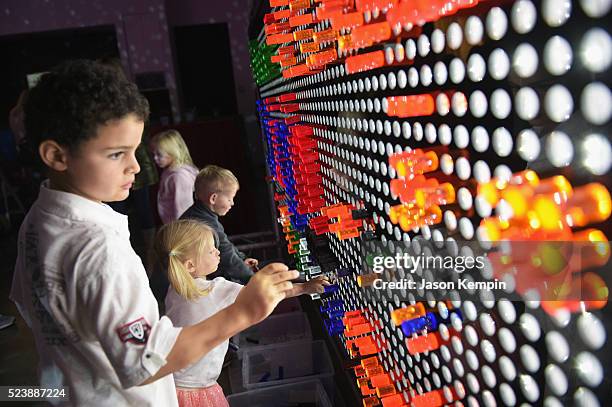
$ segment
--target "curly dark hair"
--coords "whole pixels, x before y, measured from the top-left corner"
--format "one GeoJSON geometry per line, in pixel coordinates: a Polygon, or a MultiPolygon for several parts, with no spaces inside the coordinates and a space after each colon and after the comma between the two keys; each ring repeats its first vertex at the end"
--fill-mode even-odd
{"type": "Polygon", "coordinates": [[[148,119],[149,111],[148,102],[140,93],[135,85],[127,80],[124,75],[111,67],[98,62],[87,60],[70,60],[59,65],[49,72],[43,75],[37,85],[30,91],[25,108],[25,127],[27,141],[32,152],[37,152],[41,142],[45,140],[53,140],[73,152],[83,142],[96,136],[98,127],[112,120],[120,119],[129,114],[133,114],[144,122],[148,119]]]}

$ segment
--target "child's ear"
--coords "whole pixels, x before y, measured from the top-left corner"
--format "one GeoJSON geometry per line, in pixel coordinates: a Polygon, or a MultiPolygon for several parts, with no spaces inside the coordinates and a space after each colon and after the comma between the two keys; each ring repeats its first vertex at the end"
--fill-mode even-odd
{"type": "Polygon", "coordinates": [[[192,275],[194,275],[196,271],[195,262],[191,259],[189,259],[185,261],[184,260],[183,264],[186,270],[192,275]]]}
{"type": "Polygon", "coordinates": [[[56,171],[65,171],[67,168],[67,158],[68,153],[66,148],[61,146],[56,142],[52,140],[44,140],[39,146],[39,154],[41,158],[45,165],[52,169],[56,171]]]}
{"type": "Polygon", "coordinates": [[[218,194],[216,193],[212,193],[209,197],[209,203],[211,204],[215,204],[216,200],[218,196],[218,194]]]}

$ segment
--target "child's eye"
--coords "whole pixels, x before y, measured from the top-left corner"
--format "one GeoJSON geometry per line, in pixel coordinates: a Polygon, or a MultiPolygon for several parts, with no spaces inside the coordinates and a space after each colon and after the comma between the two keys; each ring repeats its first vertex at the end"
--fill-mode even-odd
{"type": "Polygon", "coordinates": [[[116,152],[118,153],[113,153],[109,155],[109,158],[115,160],[120,158],[124,153],[125,152],[116,152]]]}

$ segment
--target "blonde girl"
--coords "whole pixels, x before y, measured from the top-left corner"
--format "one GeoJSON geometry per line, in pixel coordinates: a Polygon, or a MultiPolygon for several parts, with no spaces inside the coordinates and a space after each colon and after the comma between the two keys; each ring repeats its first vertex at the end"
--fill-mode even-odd
{"type": "Polygon", "coordinates": [[[185,210],[193,204],[193,189],[198,170],[194,165],[188,149],[180,133],[175,130],[166,130],[154,136],[151,141],[152,150],[154,161],[163,171],[160,178],[157,201],[158,211],[161,221],[165,224],[179,218],[185,210]]]}
{"type": "MultiPolygon", "coordinates": [[[[165,301],[166,313],[175,326],[189,326],[206,319],[233,303],[243,286],[220,277],[207,281],[206,276],[214,272],[219,264],[219,252],[215,246],[216,238],[214,231],[207,225],[195,220],[179,220],[165,225],[159,230],[156,245],[156,252],[168,275],[170,286],[165,301]]],[[[223,392],[217,382],[230,341],[226,340],[193,365],[174,373],[179,407],[229,407],[223,392]]],[[[287,297],[308,293],[324,292],[324,286],[329,284],[326,278],[322,277],[303,283],[293,284],[293,289],[287,292],[287,297]]]]}

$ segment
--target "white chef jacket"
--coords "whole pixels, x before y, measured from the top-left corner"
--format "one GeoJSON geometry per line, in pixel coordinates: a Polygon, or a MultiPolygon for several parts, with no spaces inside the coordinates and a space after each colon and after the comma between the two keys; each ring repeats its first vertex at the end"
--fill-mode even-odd
{"type": "Polygon", "coordinates": [[[181,329],[173,326],[168,317],[159,318],[158,305],[149,287],[149,282],[141,261],[130,245],[127,217],[114,211],[107,205],[92,201],[75,194],[49,189],[46,181],[41,187],[39,197],[28,213],[19,231],[18,254],[10,297],[33,332],[40,359],[40,378],[42,387],[70,386],[70,400],[55,399],[52,403],[62,405],[96,406],[178,406],[171,374],[146,386],[136,386],[153,375],[164,365],[181,329]]]}
{"type": "MultiPolygon", "coordinates": [[[[207,280],[200,278],[195,280],[198,287],[204,289],[212,289],[207,295],[200,297],[194,301],[190,301],[180,296],[173,288],[169,287],[165,302],[166,314],[176,326],[190,326],[205,320],[233,303],[243,286],[227,280],[222,277],[218,277],[212,280],[207,280]]],[[[174,373],[175,384],[180,387],[208,387],[215,384],[222,370],[225,355],[228,348],[229,340],[225,340],[193,365],[174,373]]]]}

